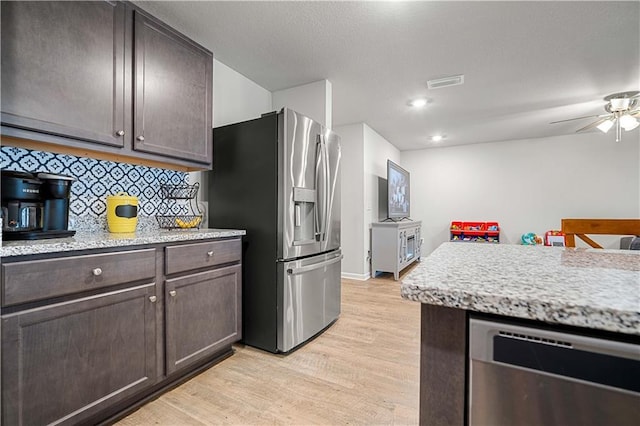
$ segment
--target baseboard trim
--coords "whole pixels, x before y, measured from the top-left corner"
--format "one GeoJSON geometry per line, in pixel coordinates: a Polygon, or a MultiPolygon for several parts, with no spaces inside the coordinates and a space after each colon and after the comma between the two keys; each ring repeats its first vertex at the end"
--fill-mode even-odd
{"type": "Polygon", "coordinates": [[[362,274],[358,274],[341,272],[341,278],[348,279],[363,281],[367,280],[371,277],[370,273],[362,274]]]}

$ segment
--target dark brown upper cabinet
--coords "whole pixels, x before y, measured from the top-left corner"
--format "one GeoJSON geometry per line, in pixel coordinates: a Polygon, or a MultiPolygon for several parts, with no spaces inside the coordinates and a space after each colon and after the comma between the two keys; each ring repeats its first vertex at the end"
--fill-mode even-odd
{"type": "Polygon", "coordinates": [[[10,126],[49,133],[124,148],[125,122],[125,5],[121,3],[93,2],[2,2],[1,18],[2,38],[1,45],[2,123],[10,126]]]}
{"type": "Polygon", "coordinates": [[[212,56],[206,50],[167,27],[137,12],[134,12],[135,57],[134,66],[135,83],[134,102],[134,150],[164,155],[206,163],[210,163],[212,158],[211,142],[212,138],[212,56]]]}
{"type": "Polygon", "coordinates": [[[212,161],[212,90],[213,54],[133,5],[123,2],[3,2],[1,3],[2,27],[1,64],[2,86],[1,115],[3,143],[13,145],[112,160],[185,170],[201,170],[210,168],[212,161]]]}

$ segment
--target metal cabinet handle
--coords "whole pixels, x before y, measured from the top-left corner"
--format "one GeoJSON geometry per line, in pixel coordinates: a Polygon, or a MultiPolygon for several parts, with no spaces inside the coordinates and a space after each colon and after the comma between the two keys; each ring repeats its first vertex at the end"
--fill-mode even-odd
{"type": "Polygon", "coordinates": [[[137,140],[140,141],[144,141],[145,139],[143,135],[141,135],[137,137],[137,140]]]}
{"type": "Polygon", "coordinates": [[[149,299],[152,303],[155,303],[157,301],[157,297],[154,295],[152,296],[150,296],[149,299]]]}
{"type": "Polygon", "coordinates": [[[102,269],[100,268],[96,268],[92,270],[92,274],[95,276],[100,276],[102,273],[102,269]]]}
{"type": "Polygon", "coordinates": [[[213,251],[208,251],[207,254],[208,257],[213,257],[214,253],[213,251]]]}
{"type": "Polygon", "coordinates": [[[116,133],[117,136],[123,136],[125,135],[125,131],[123,130],[118,130],[116,133]]]}
{"type": "Polygon", "coordinates": [[[177,293],[175,290],[171,290],[170,292],[169,290],[169,295],[172,297],[176,297],[177,293]]]}

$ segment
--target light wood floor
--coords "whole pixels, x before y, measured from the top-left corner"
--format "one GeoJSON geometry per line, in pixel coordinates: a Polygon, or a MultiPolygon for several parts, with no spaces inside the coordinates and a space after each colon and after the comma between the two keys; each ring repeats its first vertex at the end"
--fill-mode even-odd
{"type": "Polygon", "coordinates": [[[208,425],[212,424],[273,425],[417,424],[419,407],[419,368],[420,304],[400,299],[400,283],[392,280],[392,275],[386,274],[367,281],[342,280],[342,312],[337,322],[316,339],[287,356],[275,355],[244,345],[236,345],[234,355],[121,420],[117,425],[208,425]]]}

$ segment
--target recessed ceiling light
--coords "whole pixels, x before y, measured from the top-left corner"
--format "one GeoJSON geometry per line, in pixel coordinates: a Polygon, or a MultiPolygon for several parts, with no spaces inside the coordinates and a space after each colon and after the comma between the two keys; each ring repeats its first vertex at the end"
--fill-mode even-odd
{"type": "Polygon", "coordinates": [[[417,99],[409,100],[408,105],[413,107],[420,108],[425,106],[433,100],[426,98],[415,98],[417,99]]]}
{"type": "Polygon", "coordinates": [[[444,135],[433,135],[435,136],[431,136],[430,140],[433,142],[440,142],[444,140],[448,136],[444,135]]]}

